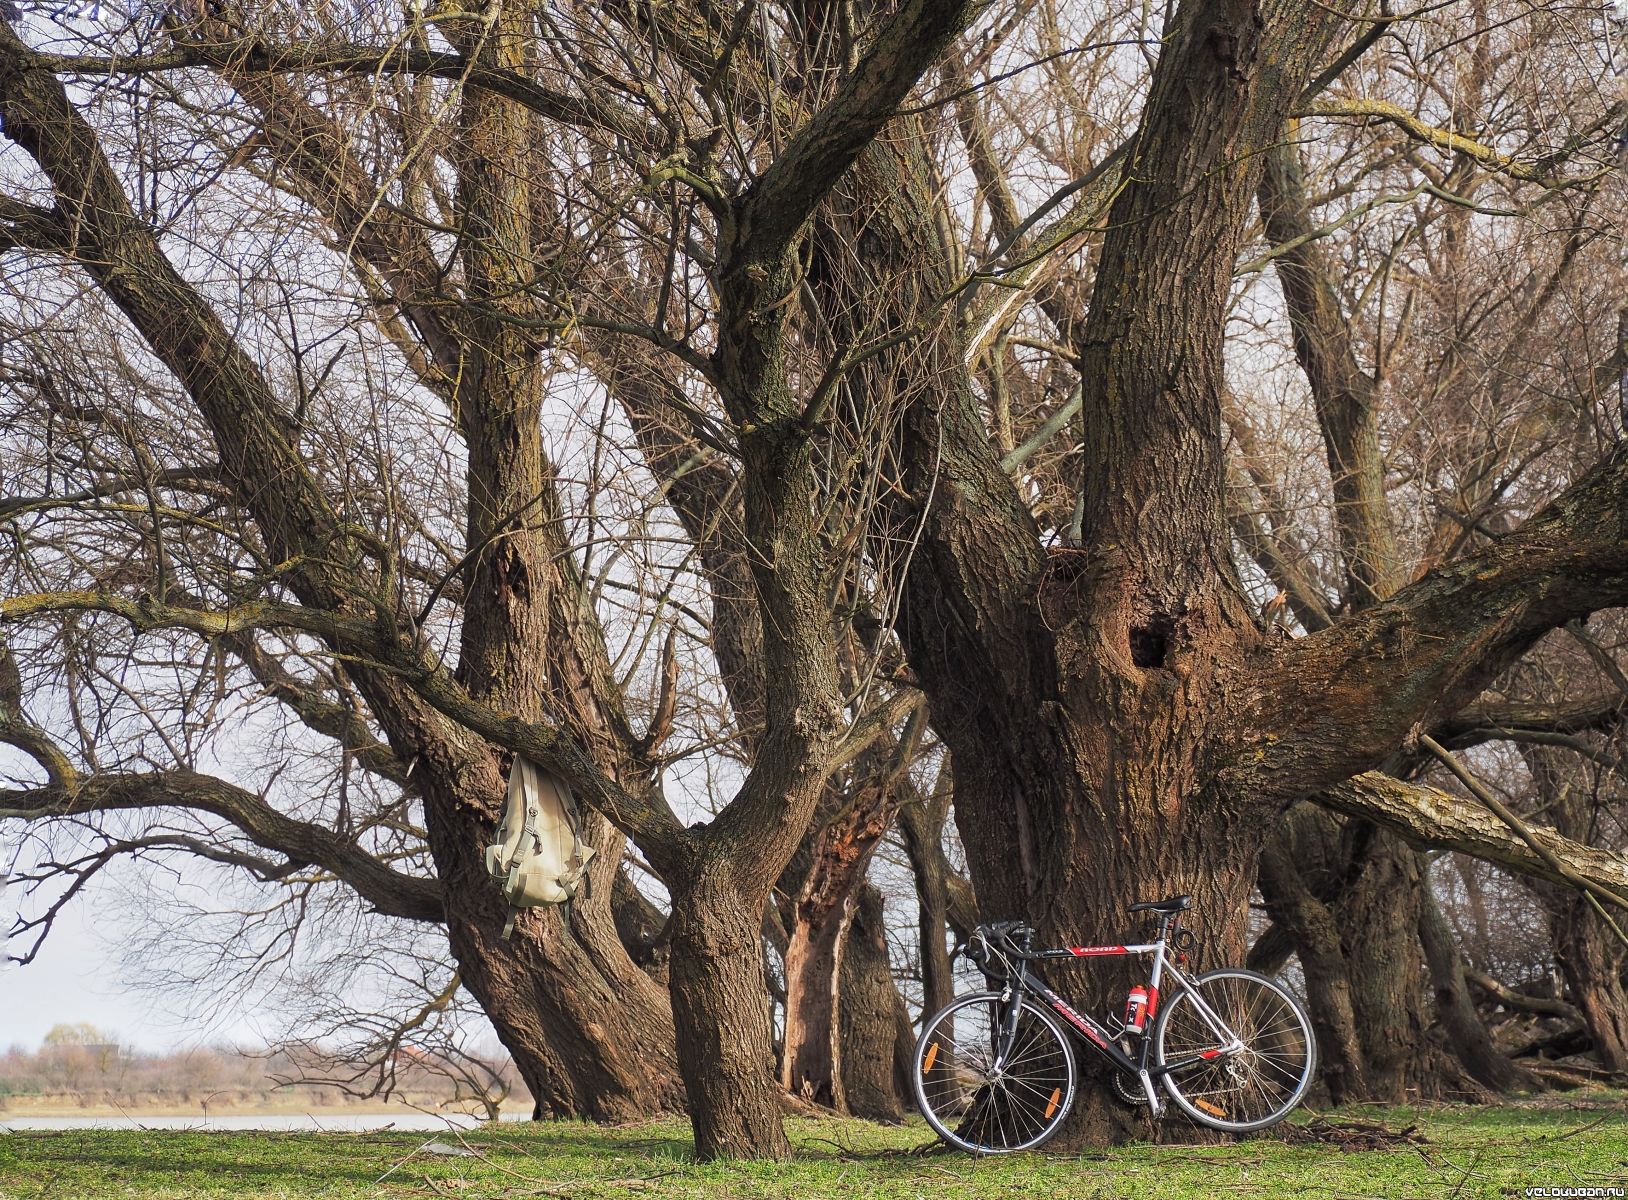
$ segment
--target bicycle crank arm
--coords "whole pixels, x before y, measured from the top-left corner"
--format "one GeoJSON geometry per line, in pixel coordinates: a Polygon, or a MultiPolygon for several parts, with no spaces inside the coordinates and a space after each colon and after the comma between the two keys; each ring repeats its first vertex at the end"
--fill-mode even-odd
{"type": "Polygon", "coordinates": [[[1165,1102],[1160,1093],[1156,1090],[1149,1071],[1144,1069],[1138,1072],[1139,1080],[1147,1097],[1151,1116],[1156,1119],[1162,1116],[1166,1106],[1165,1102]]]}

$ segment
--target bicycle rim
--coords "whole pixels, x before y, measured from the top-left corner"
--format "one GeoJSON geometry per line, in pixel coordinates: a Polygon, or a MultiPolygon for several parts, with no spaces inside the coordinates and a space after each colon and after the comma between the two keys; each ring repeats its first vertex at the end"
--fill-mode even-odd
{"type": "Polygon", "coordinates": [[[914,1084],[919,1107],[929,1125],[945,1142],[976,1154],[1005,1153],[1035,1148],[1057,1131],[1073,1103],[1076,1079],[1073,1055],[1066,1036],[1049,1013],[1025,999],[1010,1054],[996,1067],[996,1045],[1003,1006],[999,992],[960,997],[925,1023],[914,1056],[914,1084]]]}
{"type": "Polygon", "coordinates": [[[1294,998],[1275,982],[1243,970],[1219,970],[1193,981],[1204,1001],[1244,1044],[1241,1052],[1221,1054],[1221,1040],[1188,991],[1170,998],[1157,1023],[1154,1048],[1158,1062],[1176,1068],[1163,1076],[1164,1087],[1178,1107],[1197,1122],[1216,1129],[1239,1132],[1265,1128],[1283,1119],[1301,1102],[1315,1075],[1315,1043],[1309,1019],[1294,998]]]}

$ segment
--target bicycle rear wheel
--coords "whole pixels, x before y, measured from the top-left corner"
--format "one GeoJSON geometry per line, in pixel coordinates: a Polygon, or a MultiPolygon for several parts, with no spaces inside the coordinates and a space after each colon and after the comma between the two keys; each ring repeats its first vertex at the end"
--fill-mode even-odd
{"type": "Polygon", "coordinates": [[[1008,1054],[1000,1058],[998,1047],[1004,1004],[998,991],[962,996],[924,1023],[914,1056],[915,1092],[921,1112],[934,1131],[950,1145],[978,1154],[1005,1153],[1035,1148],[1057,1131],[1073,1103],[1076,1083],[1075,1063],[1067,1037],[1048,1012],[1025,998],[1008,1054]]]}
{"type": "Polygon", "coordinates": [[[1316,1055],[1311,1022],[1297,1001],[1276,982],[1243,969],[1222,969],[1194,979],[1192,988],[1168,999],[1154,1030],[1156,1062],[1171,1069],[1163,1075],[1163,1085],[1179,1108],[1198,1123],[1224,1131],[1242,1132],[1264,1128],[1282,1120],[1302,1101],[1314,1078],[1316,1055]],[[1228,1053],[1225,1035],[1198,1002],[1198,998],[1243,1045],[1228,1053]]]}

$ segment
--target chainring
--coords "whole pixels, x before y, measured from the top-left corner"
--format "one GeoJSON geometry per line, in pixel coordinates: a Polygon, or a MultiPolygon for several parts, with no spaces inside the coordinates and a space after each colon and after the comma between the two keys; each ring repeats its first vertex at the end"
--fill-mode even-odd
{"type": "Polygon", "coordinates": [[[1134,1107],[1147,1105],[1147,1099],[1142,1090],[1139,1079],[1122,1071],[1115,1070],[1111,1075],[1111,1089],[1116,1099],[1125,1104],[1134,1107]]]}

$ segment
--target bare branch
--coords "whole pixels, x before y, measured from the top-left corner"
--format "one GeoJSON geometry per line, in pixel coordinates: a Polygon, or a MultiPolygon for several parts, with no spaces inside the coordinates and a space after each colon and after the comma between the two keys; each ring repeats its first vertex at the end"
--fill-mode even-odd
{"type": "Polygon", "coordinates": [[[908,0],[892,18],[828,104],[812,118],[743,197],[737,219],[739,256],[747,262],[778,257],[832,186],[895,113],[918,79],[986,8],[989,0],[908,0]]]}
{"type": "Polygon", "coordinates": [[[293,862],[319,866],[345,882],[381,913],[417,921],[438,922],[444,919],[440,884],[433,880],[407,875],[395,870],[347,839],[322,826],[296,820],[277,811],[253,793],[215,777],[180,769],[142,774],[92,775],[70,789],[55,788],[0,790],[0,820],[40,821],[98,811],[174,808],[208,813],[230,822],[258,845],[286,856],[293,862]]]}

